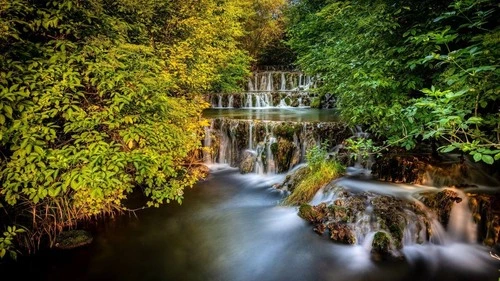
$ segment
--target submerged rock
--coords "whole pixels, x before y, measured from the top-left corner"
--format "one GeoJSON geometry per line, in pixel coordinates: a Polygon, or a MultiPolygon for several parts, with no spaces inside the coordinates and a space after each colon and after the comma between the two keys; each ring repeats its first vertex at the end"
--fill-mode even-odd
{"type": "Polygon", "coordinates": [[[356,244],[356,237],[353,231],[347,224],[336,222],[332,222],[327,225],[327,229],[328,228],[330,233],[330,237],[333,241],[344,244],[356,244]]]}
{"type": "Polygon", "coordinates": [[[336,198],[329,202],[313,206],[304,203],[299,209],[299,216],[313,224],[313,230],[321,234],[328,228],[330,237],[335,242],[346,244],[353,244],[360,243],[372,234],[376,234],[372,244],[372,255],[375,260],[393,258],[398,259],[402,257],[400,250],[403,246],[403,240],[405,239],[414,243],[423,243],[428,240],[427,233],[429,233],[429,220],[428,215],[419,204],[410,199],[402,199],[391,196],[365,192],[353,193],[341,187],[332,186],[336,198]],[[407,231],[408,238],[403,236],[407,228],[412,230],[407,231]]]}
{"type": "Polygon", "coordinates": [[[61,249],[71,249],[83,246],[89,244],[93,241],[93,237],[88,231],[82,230],[70,230],[68,231],[64,231],[59,234],[56,239],[55,247],[61,249]]]}

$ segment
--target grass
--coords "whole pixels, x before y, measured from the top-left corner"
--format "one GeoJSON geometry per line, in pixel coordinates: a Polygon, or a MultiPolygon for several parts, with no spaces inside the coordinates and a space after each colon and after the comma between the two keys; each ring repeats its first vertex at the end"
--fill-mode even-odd
{"type": "Polygon", "coordinates": [[[324,186],[333,180],[343,175],[345,168],[339,163],[335,161],[325,160],[316,165],[311,166],[307,174],[294,190],[283,202],[284,205],[299,205],[305,203],[310,202],[316,193],[324,186]]]}

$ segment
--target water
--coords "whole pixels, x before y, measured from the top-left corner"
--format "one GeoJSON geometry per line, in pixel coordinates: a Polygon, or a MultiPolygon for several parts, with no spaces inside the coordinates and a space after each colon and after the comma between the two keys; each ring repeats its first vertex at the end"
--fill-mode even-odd
{"type": "Polygon", "coordinates": [[[279,121],[302,122],[331,122],[338,121],[338,116],[335,110],[331,109],[316,109],[294,108],[280,108],[258,109],[221,109],[209,108],[202,113],[205,118],[225,118],[247,120],[258,120],[279,121]]]}
{"type": "Polygon", "coordinates": [[[497,280],[499,264],[490,257],[487,250],[477,245],[456,242],[445,246],[428,244],[408,246],[403,249],[407,261],[380,263],[370,261],[368,247],[339,245],[314,233],[309,225],[296,215],[296,208],[280,206],[278,203],[284,195],[270,186],[281,181],[285,175],[262,176],[257,174],[241,175],[236,169],[225,166],[213,166],[218,168],[205,180],[186,192],[186,197],[182,206],[172,204],[158,208],[147,209],[137,213],[138,218],[123,216],[102,226],[91,245],[76,250],[45,253],[33,259],[21,260],[20,264],[0,269],[3,277],[14,273],[17,279],[24,278],[31,280],[122,280],[226,280],[230,281],[273,280],[334,280],[338,281],[375,280],[497,280]]]}

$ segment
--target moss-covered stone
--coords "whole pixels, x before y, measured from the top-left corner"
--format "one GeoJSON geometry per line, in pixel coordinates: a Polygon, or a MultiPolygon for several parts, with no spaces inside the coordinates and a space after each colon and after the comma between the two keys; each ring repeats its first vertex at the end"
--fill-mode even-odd
{"type": "Polygon", "coordinates": [[[291,173],[288,174],[282,184],[276,186],[276,188],[289,191],[289,192],[293,192],[299,183],[309,174],[310,170],[307,166],[302,166],[297,169],[291,173]]]}
{"type": "Polygon", "coordinates": [[[89,244],[93,241],[93,237],[89,232],[82,230],[70,230],[68,231],[64,231],[59,234],[56,239],[55,247],[61,249],[71,249],[83,246],[89,244]]]}
{"type": "Polygon", "coordinates": [[[356,243],[356,237],[352,229],[346,224],[337,222],[333,222],[328,224],[327,227],[329,230],[330,234],[330,238],[334,241],[338,243],[347,244],[351,244],[351,245],[356,243]]]}
{"type": "Polygon", "coordinates": [[[388,233],[382,231],[378,231],[375,235],[373,239],[372,244],[371,254],[373,259],[376,260],[382,260],[392,256],[391,251],[391,239],[388,233]]]}
{"type": "Polygon", "coordinates": [[[446,227],[448,224],[451,211],[455,203],[460,203],[463,199],[458,196],[458,193],[450,189],[445,189],[441,191],[436,193],[426,193],[422,194],[422,200],[420,200],[436,214],[438,219],[442,225],[446,227]]]}
{"type": "Polygon", "coordinates": [[[491,194],[487,193],[480,193],[480,191],[476,191],[468,194],[469,198],[469,206],[473,215],[474,220],[478,227],[478,239],[483,242],[483,244],[490,247],[500,243],[500,194],[498,193],[491,194]]]}
{"type": "Polygon", "coordinates": [[[239,167],[240,172],[243,174],[250,173],[254,171],[254,168],[256,160],[256,155],[253,153],[249,151],[246,151],[243,155],[239,167]]]}

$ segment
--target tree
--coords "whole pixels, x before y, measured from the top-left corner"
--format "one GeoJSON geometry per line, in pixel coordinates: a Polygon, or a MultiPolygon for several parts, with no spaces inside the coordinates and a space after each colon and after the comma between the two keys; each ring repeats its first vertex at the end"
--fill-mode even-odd
{"type": "Polygon", "coordinates": [[[500,158],[500,148],[498,104],[499,91],[498,84],[498,7],[494,1],[469,1],[465,0],[445,1],[408,1],[368,0],[364,1],[298,1],[290,10],[291,25],[288,32],[290,46],[297,52],[299,64],[307,73],[321,77],[320,94],[332,93],[337,95],[339,110],[343,118],[352,125],[363,125],[374,134],[387,140],[390,145],[396,145],[411,149],[417,144],[430,139],[440,144],[444,153],[456,148],[474,155],[474,159],[492,163],[493,157],[500,158]]]}
{"type": "Polygon", "coordinates": [[[42,237],[47,237],[52,244],[58,232],[84,219],[126,211],[124,201],[132,191],[141,191],[149,198],[148,207],[175,201],[181,203],[184,188],[192,186],[203,174],[192,157],[200,148],[205,121],[200,113],[207,105],[199,95],[205,91],[236,89],[248,70],[249,59],[237,42],[244,32],[240,22],[244,13],[235,1],[203,0],[193,10],[190,1],[179,2],[151,0],[140,3],[128,0],[112,1],[105,0],[83,1],[72,0],[56,1],[40,1],[15,0],[0,2],[0,149],[0,199],[10,216],[1,223],[23,224],[28,228],[26,247],[36,249],[42,237]]]}

